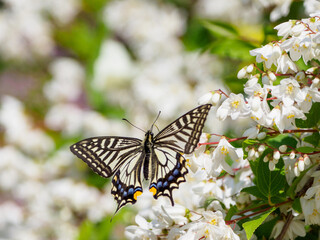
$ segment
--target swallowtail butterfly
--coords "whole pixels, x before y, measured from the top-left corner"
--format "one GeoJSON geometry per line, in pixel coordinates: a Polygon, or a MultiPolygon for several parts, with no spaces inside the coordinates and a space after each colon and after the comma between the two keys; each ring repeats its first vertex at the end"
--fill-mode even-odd
{"type": "Polygon", "coordinates": [[[170,124],[154,136],[152,128],[146,132],[144,140],[128,137],[108,136],[94,137],[82,140],[76,143],[70,147],[71,151],[78,157],[84,161],[94,172],[105,178],[112,177],[112,187],[111,191],[118,205],[116,212],[122,207],[129,203],[133,204],[137,201],[137,197],[143,193],[142,180],[149,180],[149,191],[152,192],[155,199],[162,195],[169,197],[170,201],[174,205],[172,194],[173,189],[178,188],[180,183],[185,182],[185,176],[188,172],[186,165],[186,161],[182,154],[189,154],[193,152],[197,146],[206,119],[211,106],[209,103],[198,107],[186,113],[170,124]]]}

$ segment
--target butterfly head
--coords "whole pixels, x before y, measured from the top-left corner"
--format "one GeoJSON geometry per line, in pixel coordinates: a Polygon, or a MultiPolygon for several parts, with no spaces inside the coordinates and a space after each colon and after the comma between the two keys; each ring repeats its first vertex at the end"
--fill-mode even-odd
{"type": "Polygon", "coordinates": [[[153,139],[154,135],[152,131],[153,130],[148,130],[145,135],[145,139],[146,141],[151,143],[152,141],[153,143],[153,139]]]}

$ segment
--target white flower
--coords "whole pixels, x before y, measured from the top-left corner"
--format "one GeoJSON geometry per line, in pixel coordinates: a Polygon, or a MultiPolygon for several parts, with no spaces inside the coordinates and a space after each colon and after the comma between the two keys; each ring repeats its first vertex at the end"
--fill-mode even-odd
{"type": "Polygon", "coordinates": [[[278,30],[278,36],[283,36],[284,39],[285,37],[285,39],[291,34],[291,30],[294,25],[295,25],[296,21],[292,20],[287,21],[289,22],[285,22],[280,24],[273,28],[277,30],[278,30]]]}
{"type": "Polygon", "coordinates": [[[266,68],[268,69],[272,68],[271,67],[273,63],[276,67],[277,65],[278,59],[280,56],[282,51],[278,45],[273,45],[270,44],[266,45],[261,48],[255,49],[250,51],[250,53],[252,56],[256,56],[256,60],[258,63],[263,62],[265,62],[266,68]]]}
{"type": "Polygon", "coordinates": [[[298,61],[301,56],[300,41],[302,39],[295,37],[291,37],[293,38],[290,38],[281,43],[281,48],[282,48],[286,51],[290,53],[290,56],[293,61],[298,61]]]}
{"type": "Polygon", "coordinates": [[[168,228],[174,224],[182,225],[187,224],[188,220],[185,216],[186,212],[186,208],[180,205],[175,204],[175,206],[165,206],[161,205],[161,207],[156,206],[152,208],[153,212],[156,217],[151,223],[153,227],[159,229],[163,229],[168,228]]]}
{"type": "Polygon", "coordinates": [[[316,199],[312,198],[313,199],[307,199],[304,197],[300,198],[300,199],[302,210],[303,213],[305,217],[305,224],[308,225],[314,224],[319,225],[320,223],[320,212],[318,207],[317,209],[317,206],[316,199]]]}
{"type": "Polygon", "coordinates": [[[282,120],[279,125],[278,127],[280,131],[283,131],[283,129],[290,129],[293,127],[295,127],[295,119],[300,119],[305,120],[306,118],[306,117],[303,112],[294,106],[283,106],[282,109],[282,120]]]}
{"type": "Polygon", "coordinates": [[[136,223],[140,226],[134,226],[136,225],[126,227],[125,230],[125,235],[128,239],[133,240],[147,239],[156,240],[157,238],[155,234],[150,230],[151,228],[151,224],[145,220],[142,216],[138,215],[135,218],[136,223]]]}
{"type": "Polygon", "coordinates": [[[268,86],[272,91],[272,95],[276,97],[283,102],[285,106],[293,105],[294,102],[300,103],[304,101],[305,97],[300,88],[300,85],[295,79],[291,78],[287,78],[280,81],[280,85],[274,86],[268,86]]]}
{"type": "Polygon", "coordinates": [[[304,113],[308,113],[312,106],[312,103],[315,102],[320,102],[320,93],[317,88],[314,88],[306,86],[305,87],[301,89],[302,95],[304,96],[304,100],[298,103],[298,105],[300,108],[304,113]]]}
{"type": "Polygon", "coordinates": [[[280,106],[278,105],[274,107],[267,116],[266,121],[266,125],[269,126],[273,126],[275,125],[279,127],[281,119],[281,113],[280,106]]]}
{"type": "Polygon", "coordinates": [[[254,93],[258,95],[256,95],[248,99],[248,104],[250,107],[251,112],[250,110],[251,119],[262,125],[265,125],[266,123],[266,118],[270,110],[267,100],[266,101],[267,94],[264,94],[254,93]],[[259,96],[262,95],[262,97],[259,96]]]}
{"type": "Polygon", "coordinates": [[[258,133],[259,135],[260,129],[260,125],[258,125],[247,129],[243,134],[243,136],[245,136],[249,139],[253,139],[257,138],[258,133]]]}
{"type": "Polygon", "coordinates": [[[295,172],[294,174],[294,169],[296,161],[295,159],[291,159],[290,157],[284,156],[283,157],[284,163],[285,165],[284,170],[285,168],[285,173],[286,179],[288,184],[291,185],[293,180],[296,176],[295,172]]]}
{"type": "Polygon", "coordinates": [[[294,62],[290,59],[287,53],[282,53],[280,57],[277,60],[277,64],[278,66],[276,71],[279,72],[283,73],[287,73],[289,69],[293,71],[296,72],[298,71],[297,67],[294,62]]]}
{"type": "Polygon", "coordinates": [[[181,236],[178,240],[200,239],[204,238],[206,239],[217,240],[221,239],[240,240],[239,236],[235,234],[229,226],[225,224],[221,211],[214,212],[210,211],[204,211],[203,214],[204,220],[197,222],[193,222],[186,226],[187,230],[186,234],[181,236]]]}
{"type": "Polygon", "coordinates": [[[237,152],[235,147],[234,147],[227,141],[225,137],[222,137],[220,140],[218,145],[214,151],[213,150],[212,157],[214,162],[212,168],[215,169],[221,166],[221,168],[227,172],[232,175],[233,173],[232,168],[227,164],[225,160],[227,155],[229,155],[232,160],[235,161],[239,159],[239,156],[237,152]]]}
{"type": "MultiPolygon", "coordinates": [[[[294,218],[291,222],[285,234],[283,239],[293,240],[294,239],[298,236],[303,237],[307,234],[306,233],[304,226],[305,225],[303,221],[297,218],[294,218]]],[[[271,233],[271,238],[277,238],[277,236],[279,236],[283,229],[285,222],[282,220],[281,220],[277,222],[273,229],[271,233]]]]}
{"type": "Polygon", "coordinates": [[[271,127],[275,125],[276,125],[281,133],[285,129],[292,129],[292,127],[295,127],[295,119],[299,118],[304,120],[306,117],[303,112],[294,106],[293,105],[289,106],[283,106],[282,105],[281,110],[279,105],[275,106],[268,115],[266,119],[266,124],[271,127]]]}
{"type": "Polygon", "coordinates": [[[244,98],[242,94],[237,94],[231,93],[229,97],[222,104],[218,109],[217,112],[217,116],[221,121],[225,120],[228,115],[230,115],[233,121],[239,117],[244,117],[248,115],[249,113],[249,109],[246,104],[244,98]]]}

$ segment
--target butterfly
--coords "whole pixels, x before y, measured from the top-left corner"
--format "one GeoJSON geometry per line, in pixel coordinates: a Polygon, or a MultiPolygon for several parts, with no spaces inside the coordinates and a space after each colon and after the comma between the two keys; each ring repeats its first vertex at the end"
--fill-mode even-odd
{"type": "Polygon", "coordinates": [[[205,104],[194,109],[181,116],[155,135],[152,131],[154,122],[150,129],[145,134],[144,140],[130,137],[106,136],[88,138],[73,144],[70,148],[71,152],[81,159],[96,173],[103,177],[107,178],[112,177],[112,185],[111,192],[115,199],[118,205],[116,212],[122,207],[129,203],[133,204],[137,202],[137,197],[143,193],[142,180],[149,180],[149,189],[155,199],[161,196],[167,196],[170,200],[172,205],[174,205],[172,190],[178,188],[180,183],[185,182],[185,177],[188,172],[186,165],[186,160],[182,154],[189,154],[193,152],[197,146],[209,111],[212,105],[210,104],[205,104]]]}

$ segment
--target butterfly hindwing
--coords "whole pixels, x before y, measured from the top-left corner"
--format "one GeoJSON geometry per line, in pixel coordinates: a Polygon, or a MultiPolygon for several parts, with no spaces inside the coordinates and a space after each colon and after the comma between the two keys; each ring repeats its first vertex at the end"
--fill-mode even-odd
{"type": "Polygon", "coordinates": [[[190,111],[179,118],[170,124],[156,135],[154,140],[156,145],[167,146],[181,153],[188,154],[192,153],[197,146],[203,129],[206,118],[210,109],[212,105],[210,104],[206,104],[198,107],[190,111]]]}
{"type": "Polygon", "coordinates": [[[153,172],[150,184],[149,189],[153,194],[154,198],[156,199],[160,196],[166,196],[170,199],[172,206],[174,203],[172,193],[173,189],[178,188],[180,183],[185,182],[185,176],[188,172],[186,166],[186,161],[183,156],[179,153],[174,151],[169,148],[161,148],[159,149],[155,148],[152,159],[153,163],[156,167],[153,172]]]}
{"type": "Polygon", "coordinates": [[[118,137],[93,137],[78,142],[70,147],[71,151],[78,157],[88,164],[89,167],[95,172],[101,176],[107,178],[113,175],[120,166],[134,154],[141,152],[141,145],[142,141],[136,138],[118,137]]]}
{"type": "Polygon", "coordinates": [[[117,201],[118,205],[116,212],[125,205],[129,203],[134,204],[136,201],[138,196],[142,194],[143,191],[142,188],[141,178],[142,164],[145,157],[145,152],[140,152],[131,155],[126,162],[121,165],[115,174],[112,180],[112,187],[111,192],[114,196],[115,200],[117,201]]]}

